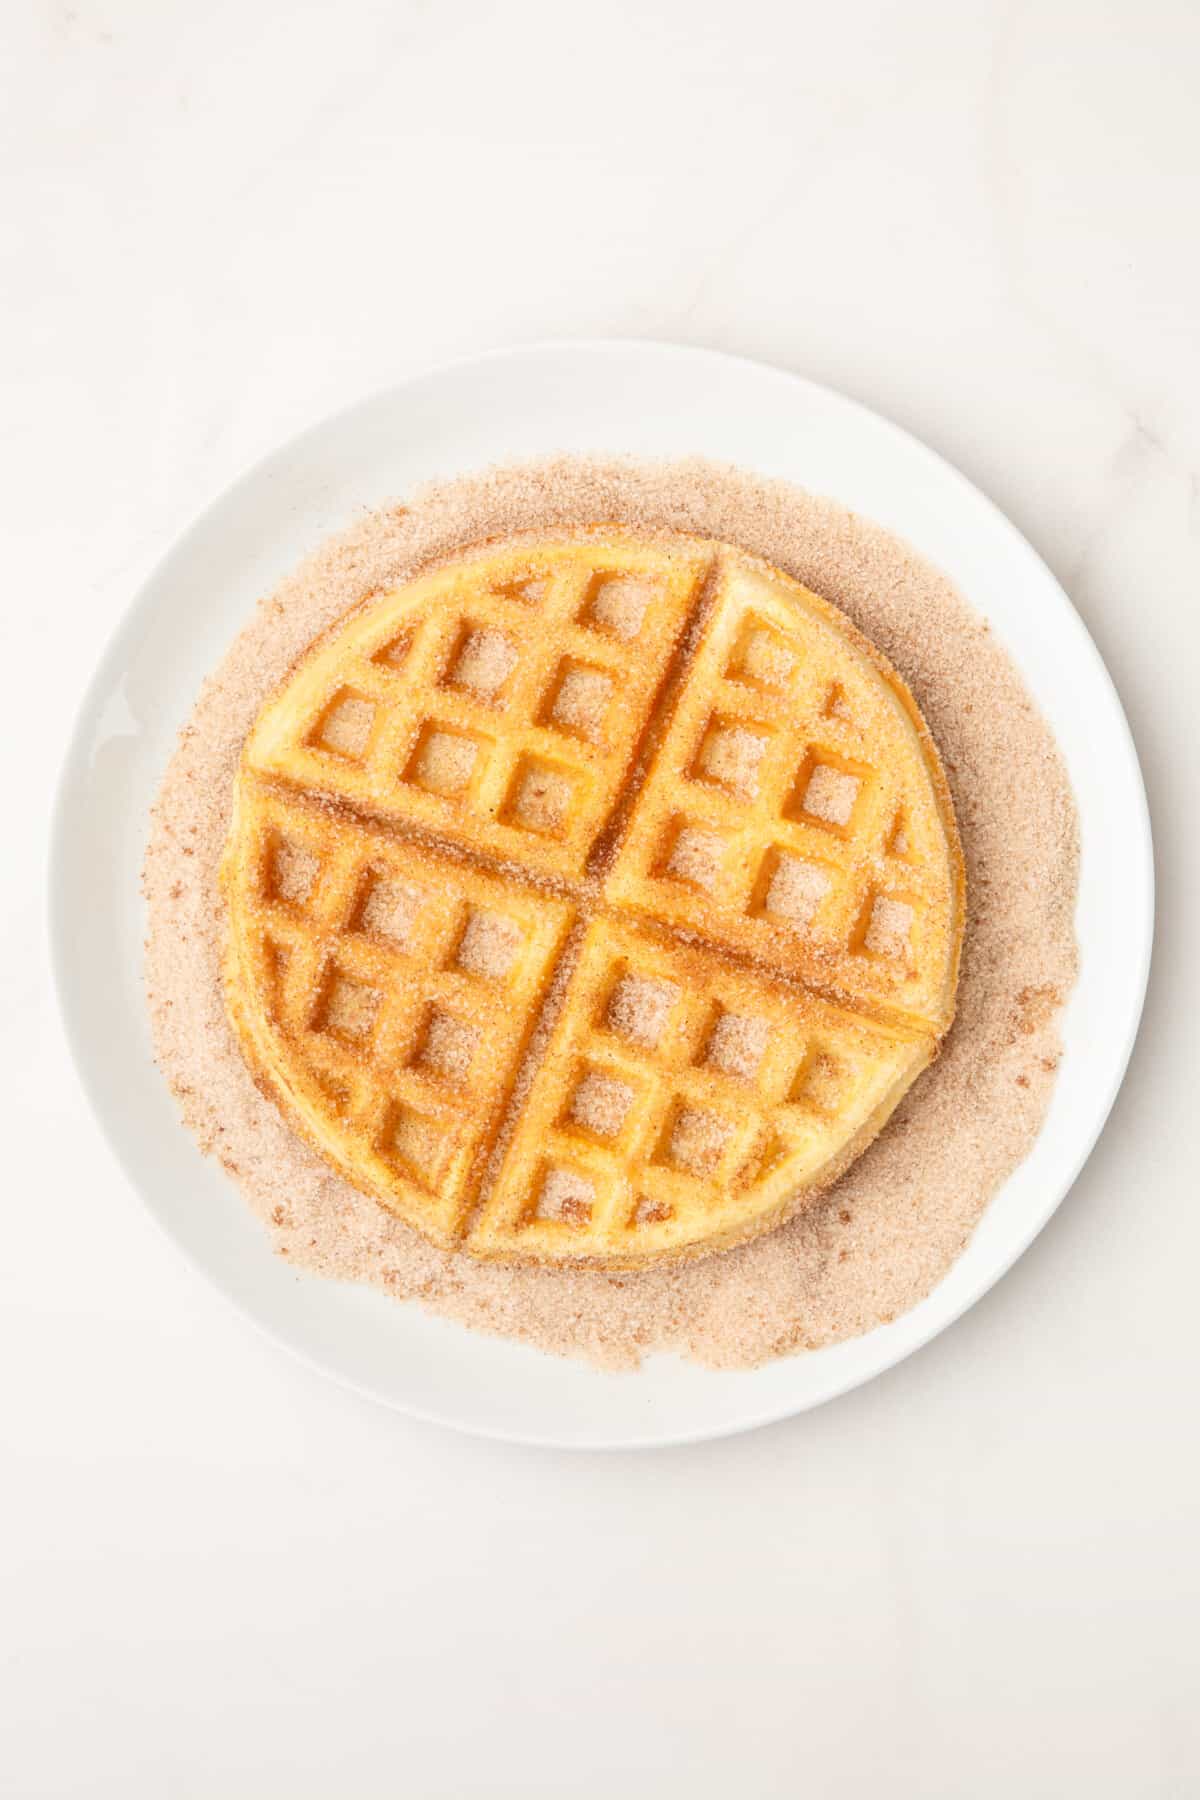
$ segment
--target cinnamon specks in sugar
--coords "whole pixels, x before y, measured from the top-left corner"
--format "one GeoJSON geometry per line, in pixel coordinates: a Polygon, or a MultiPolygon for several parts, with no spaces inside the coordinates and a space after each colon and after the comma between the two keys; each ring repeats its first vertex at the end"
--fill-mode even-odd
{"type": "MultiPolygon", "coordinates": [[[[963,598],[902,542],[830,501],[705,462],[659,465],[561,458],[427,487],[406,506],[371,514],[316,552],[256,613],[203,690],[169,767],[154,809],[144,880],[149,916],[146,977],[157,1057],[201,1146],[221,1159],[290,1263],[333,1278],[367,1282],[472,1326],[612,1367],[633,1367],[645,1352],[667,1349],[728,1369],[847,1338],[895,1318],[926,1295],[959,1255],[993,1192],[1034,1143],[1046,1110],[1060,1050],[1055,1019],[1075,975],[1076,814],[1053,738],[1011,664],[963,598]],[[252,1083],[226,1022],[220,983],[222,922],[216,881],[241,743],[264,698],[316,635],[368,594],[469,543],[518,529],[616,519],[638,529],[677,529],[731,541],[767,559],[840,606],[893,661],[912,689],[944,756],[966,853],[969,906],[957,1020],[936,1064],[919,1079],[885,1130],[826,1198],[789,1226],[746,1246],[691,1263],[625,1274],[489,1266],[435,1249],[308,1151],[252,1083]]],[[[472,685],[503,678],[503,644],[476,644],[462,678],[472,685]]],[[[719,1053],[740,1060],[754,1048],[732,1039],[719,1053]]],[[[596,1093],[587,1104],[610,1110],[621,1096],[596,1093]]]]}

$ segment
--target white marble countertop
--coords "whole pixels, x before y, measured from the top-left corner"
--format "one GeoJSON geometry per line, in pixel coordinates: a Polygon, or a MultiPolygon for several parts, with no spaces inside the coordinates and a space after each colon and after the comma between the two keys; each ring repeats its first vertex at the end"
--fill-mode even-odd
{"type": "Polygon", "coordinates": [[[1163,1798],[1200,1793],[1195,1703],[1197,1266],[1198,734],[1194,688],[1200,650],[1200,250],[1195,229],[1200,11],[1183,0],[784,3],[653,0],[625,10],[421,1],[45,0],[8,11],[3,192],[6,791],[21,850],[4,865],[3,1092],[7,1173],[2,1291],[0,1791],[21,1797],[613,1795],[1163,1798]],[[53,779],[87,674],[132,591],[191,516],[255,457],[333,406],[432,363],[506,341],[611,333],[683,339],[763,357],[841,388],[897,419],[957,463],[1013,517],[1062,578],[1110,663],[1135,728],[1153,804],[1161,887],[1157,960],[1140,1048],[1102,1143],[1053,1224],[1009,1277],[956,1328],[882,1380],[819,1412],[739,1440],[654,1456],[578,1457],[477,1443],[373,1409],[292,1363],[241,1323],[156,1233],[103,1146],[72,1075],[51,998],[44,945],[44,857],[53,779]]]}

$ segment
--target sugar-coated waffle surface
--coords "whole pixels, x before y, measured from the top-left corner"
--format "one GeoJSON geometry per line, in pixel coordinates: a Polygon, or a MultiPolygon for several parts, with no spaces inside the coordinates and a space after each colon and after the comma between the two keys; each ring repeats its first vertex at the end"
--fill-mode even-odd
{"type": "Polygon", "coordinates": [[[872,1138],[933,1054],[952,1017],[963,916],[963,867],[945,777],[915,704],[895,673],[838,611],[776,571],[723,544],[598,527],[487,544],[366,602],[316,644],[265,704],[243,750],[222,880],[228,910],[227,1009],[253,1074],[322,1155],[427,1237],[483,1257],[625,1266],[713,1250],[768,1230],[829,1185],[872,1138]]]}

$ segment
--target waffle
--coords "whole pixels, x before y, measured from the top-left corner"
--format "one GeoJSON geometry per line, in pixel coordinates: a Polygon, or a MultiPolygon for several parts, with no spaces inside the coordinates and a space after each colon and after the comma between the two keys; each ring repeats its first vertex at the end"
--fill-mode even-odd
{"type": "Polygon", "coordinates": [[[829,1186],[873,1137],[933,1054],[952,1017],[963,919],[963,869],[945,777],[915,704],[895,673],[835,609],[766,565],[709,541],[598,527],[489,544],[367,601],[312,648],[265,704],[244,745],[221,876],[228,918],[225,988],[229,1016],[253,1074],[321,1156],[436,1244],[499,1260],[628,1267],[713,1251],[770,1229],[829,1186]]]}
{"type": "Polygon", "coordinates": [[[528,875],[577,878],[584,874],[590,849],[621,794],[632,756],[705,570],[705,552],[688,544],[668,551],[611,536],[603,540],[556,546],[553,552],[517,546],[421,579],[361,610],[323,651],[310,658],[261,717],[246,751],[250,766],[312,792],[335,796],[390,824],[427,830],[467,849],[512,862],[528,875]]]}

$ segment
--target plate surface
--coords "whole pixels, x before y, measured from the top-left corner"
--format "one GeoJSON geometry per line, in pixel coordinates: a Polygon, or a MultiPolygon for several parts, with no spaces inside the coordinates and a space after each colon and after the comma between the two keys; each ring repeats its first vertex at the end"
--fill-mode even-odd
{"type": "Polygon", "coordinates": [[[988,1290],[1042,1228],[1074,1181],[1108,1114],[1132,1048],[1146,987],[1153,925],[1153,872],[1148,813],[1135,749],[1117,695],[1095,647],[1058,583],[1016,529],[956,471],[905,433],[841,396],[778,370],[701,350],[616,340],[521,347],[427,373],[320,423],[253,468],[205,512],[171,551],[130,608],[87,690],[61,780],[51,870],[52,937],[64,1020],[85,1087],[123,1168],[160,1224],[212,1281],[270,1335],[321,1370],[414,1415],[485,1435],[573,1447],[643,1447],[719,1436],[802,1411],[866,1381],[928,1341],[988,1290]],[[1082,970],[1063,1019],[1064,1055],[1049,1114],[1035,1148],[995,1197],[967,1249],[933,1294],[902,1318],[853,1341],[742,1373],[711,1373],[670,1357],[651,1358],[638,1374],[608,1375],[458,1327],[364,1289],[338,1285],[288,1268],[221,1169],[199,1155],[152,1061],[140,973],[143,914],[138,884],[151,799],[195,694],[255,605],[314,544],[366,507],[403,497],[424,480],[552,452],[620,452],[653,459],[702,454],[829,495],[903,536],[951,577],[1004,643],[1057,736],[1075,789],[1083,840],[1077,924],[1082,970]]]}

